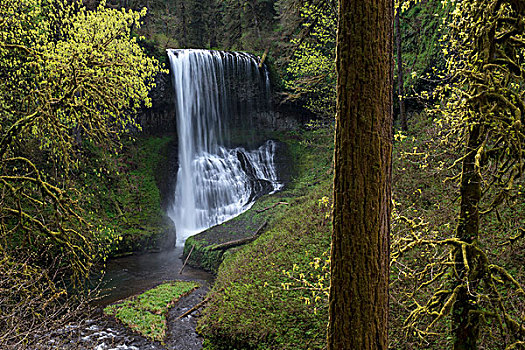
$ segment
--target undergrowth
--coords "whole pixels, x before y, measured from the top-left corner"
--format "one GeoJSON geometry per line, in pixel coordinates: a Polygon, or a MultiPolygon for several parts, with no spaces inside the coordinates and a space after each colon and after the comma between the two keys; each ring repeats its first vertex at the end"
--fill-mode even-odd
{"type": "MultiPolygon", "coordinates": [[[[286,194],[290,204],[275,211],[271,226],[257,241],[229,255],[221,266],[198,330],[206,339],[206,349],[323,349],[326,345],[328,266],[331,224],[330,220],[331,176],[330,167],[332,138],[312,137],[309,133],[290,135],[289,147],[299,168],[286,194]]],[[[404,239],[416,235],[424,239],[436,240],[454,237],[459,206],[457,180],[451,179],[451,175],[457,173],[456,154],[439,142],[439,130],[429,117],[419,116],[413,119],[410,132],[395,135],[393,163],[393,198],[394,204],[391,239],[393,251],[403,246],[404,239]]],[[[450,253],[447,247],[423,246],[406,251],[391,261],[390,292],[389,349],[439,349],[450,348],[450,319],[444,318],[432,326],[435,333],[422,337],[413,327],[426,327],[432,320],[432,315],[419,319],[415,325],[409,315],[419,305],[425,305],[435,292],[433,283],[426,283],[428,276],[436,276],[427,268],[450,253]]],[[[523,284],[525,277],[523,248],[524,240],[508,240],[519,233],[525,214],[525,195],[519,201],[483,218],[480,242],[489,259],[506,269],[514,279],[523,284]]],[[[515,290],[500,288],[505,297],[504,304],[513,315],[522,315],[525,306],[515,290]]],[[[492,349],[502,348],[504,334],[496,334],[488,328],[483,330],[479,348],[492,349]]]]}
{"type": "MultiPolygon", "coordinates": [[[[451,348],[452,344],[450,317],[443,317],[426,330],[436,317],[436,313],[413,313],[419,308],[426,305],[429,300],[436,300],[435,293],[443,295],[454,283],[451,268],[443,265],[451,252],[451,248],[445,245],[431,244],[414,245],[411,250],[405,250],[407,244],[416,240],[441,241],[455,237],[459,207],[458,179],[452,176],[460,171],[455,152],[440,141],[439,130],[429,117],[421,116],[414,120],[410,133],[396,135],[393,170],[393,196],[395,204],[392,221],[391,250],[389,347],[393,349],[440,349],[451,348]]],[[[512,277],[523,285],[525,278],[523,247],[524,239],[507,244],[509,238],[515,236],[525,216],[525,201],[523,197],[518,201],[482,217],[480,232],[480,244],[489,261],[506,269],[512,277]]],[[[487,327],[481,327],[479,349],[505,349],[505,335],[498,334],[496,322],[488,322],[487,327]]],[[[503,305],[516,317],[523,317],[524,304],[514,289],[502,284],[499,291],[504,297],[503,305]]],[[[480,301],[481,310],[486,311],[491,306],[480,301]]]]}
{"type": "Polygon", "coordinates": [[[124,141],[122,150],[116,154],[106,154],[99,148],[92,146],[85,147],[85,157],[88,161],[79,174],[77,180],[82,186],[82,201],[90,220],[101,228],[99,234],[108,236],[110,241],[107,248],[109,255],[112,256],[138,250],[156,248],[159,244],[158,240],[170,230],[169,222],[164,216],[161,206],[160,194],[156,182],[155,173],[160,163],[165,162],[161,151],[171,142],[171,137],[137,137],[136,139],[124,141]]]}

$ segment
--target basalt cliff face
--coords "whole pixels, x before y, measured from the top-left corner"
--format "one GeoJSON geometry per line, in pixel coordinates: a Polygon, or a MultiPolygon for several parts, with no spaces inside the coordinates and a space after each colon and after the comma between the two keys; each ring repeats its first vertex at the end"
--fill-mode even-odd
{"type": "Polygon", "coordinates": [[[148,108],[144,107],[140,110],[137,119],[142,128],[142,132],[147,135],[158,135],[174,133],[176,132],[176,121],[173,115],[175,109],[174,98],[174,94],[172,85],[170,75],[165,73],[159,73],[155,79],[155,87],[150,92],[150,97],[152,100],[152,107],[148,108]]]}
{"type": "MultiPolygon", "coordinates": [[[[155,79],[156,86],[151,90],[150,95],[152,102],[152,107],[148,108],[142,108],[137,117],[137,121],[141,125],[143,134],[148,135],[163,135],[177,132],[176,119],[174,118],[175,108],[175,99],[174,90],[172,84],[171,74],[161,73],[155,79]]],[[[257,123],[253,126],[259,130],[274,131],[279,131],[294,130],[299,128],[310,120],[315,119],[315,115],[298,104],[292,101],[283,101],[278,93],[272,91],[272,112],[259,112],[251,118],[257,123]]],[[[247,95],[249,90],[245,90],[247,95]]]]}

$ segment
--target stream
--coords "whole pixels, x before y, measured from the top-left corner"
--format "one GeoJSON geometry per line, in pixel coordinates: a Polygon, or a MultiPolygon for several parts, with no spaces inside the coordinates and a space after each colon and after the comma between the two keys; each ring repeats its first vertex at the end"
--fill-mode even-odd
{"type": "Polygon", "coordinates": [[[183,251],[183,247],[177,246],[173,250],[137,255],[133,255],[109,260],[106,267],[106,271],[103,282],[102,298],[95,304],[104,306],[114,302],[142,292],[155,286],[164,281],[177,280],[196,281],[207,287],[213,280],[213,276],[205,271],[187,266],[184,269],[182,274],[178,274],[183,264],[181,258],[183,251]]]}
{"type": "Polygon", "coordinates": [[[105,276],[102,281],[100,298],[92,303],[97,309],[93,316],[50,333],[43,349],[83,349],[106,350],[155,350],[159,349],[192,350],[202,348],[202,340],[195,331],[199,311],[194,312],[190,315],[178,320],[176,318],[203,300],[213,281],[213,276],[205,271],[186,266],[181,275],[179,272],[183,264],[181,258],[183,247],[177,247],[173,250],[162,252],[128,256],[109,260],[107,264],[105,276]],[[155,341],[151,341],[133,332],[112,318],[104,316],[101,311],[103,307],[117,301],[143,292],[165,281],[173,280],[196,281],[202,286],[178,301],[168,314],[168,330],[164,345],[155,341]]]}

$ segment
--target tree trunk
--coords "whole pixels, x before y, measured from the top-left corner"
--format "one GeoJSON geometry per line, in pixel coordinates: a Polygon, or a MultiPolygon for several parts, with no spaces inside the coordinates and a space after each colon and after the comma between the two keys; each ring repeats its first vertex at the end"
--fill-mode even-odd
{"type": "Polygon", "coordinates": [[[337,114],[336,119],[333,229],[331,255],[331,281],[329,303],[328,349],[338,350],[353,349],[387,349],[389,242],[391,203],[392,101],[393,61],[393,13],[392,2],[388,0],[339,0],[339,23],[337,39],[337,114]]]}
{"type": "MultiPolygon", "coordinates": [[[[476,167],[476,155],[482,143],[479,124],[474,124],[470,129],[465,158],[463,159],[460,192],[461,198],[459,222],[456,233],[456,237],[463,241],[476,244],[479,234],[479,203],[481,199],[481,177],[479,171],[479,165],[476,167]]],[[[454,350],[472,350],[477,349],[477,343],[479,336],[479,320],[477,314],[473,312],[477,307],[475,302],[475,298],[464,285],[459,292],[453,307],[453,316],[452,331],[454,335],[454,350]]],[[[469,275],[465,277],[466,271],[462,253],[458,248],[455,253],[456,271],[459,278],[468,280],[471,285],[470,288],[474,291],[477,283],[479,266],[476,266],[476,259],[469,255],[469,275]]]]}
{"type": "Polygon", "coordinates": [[[408,130],[407,121],[407,117],[405,107],[405,100],[403,63],[402,58],[401,39],[400,16],[401,7],[399,6],[396,11],[395,21],[396,31],[396,44],[397,66],[397,76],[399,112],[399,118],[400,122],[401,130],[406,131],[408,130]]]}
{"type": "Polygon", "coordinates": [[[179,6],[179,11],[181,18],[182,26],[181,28],[182,30],[180,42],[181,47],[186,48],[187,48],[187,24],[186,13],[185,0],[181,0],[179,6]]]}

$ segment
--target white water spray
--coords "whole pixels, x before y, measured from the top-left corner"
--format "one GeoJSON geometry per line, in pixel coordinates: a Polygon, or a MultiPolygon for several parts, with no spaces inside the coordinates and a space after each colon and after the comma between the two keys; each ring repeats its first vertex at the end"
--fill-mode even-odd
{"type": "Polygon", "coordinates": [[[269,110],[269,80],[267,72],[258,68],[257,61],[249,54],[201,50],[168,50],[176,98],[179,167],[177,178],[174,202],[169,215],[175,224],[177,237],[177,245],[182,245],[187,237],[230,219],[250,208],[255,198],[265,193],[274,192],[282,187],[277,178],[274,162],[275,146],[274,141],[266,141],[262,146],[250,151],[240,147],[227,147],[233,139],[254,132],[251,121],[253,113],[264,109],[269,110]]]}

